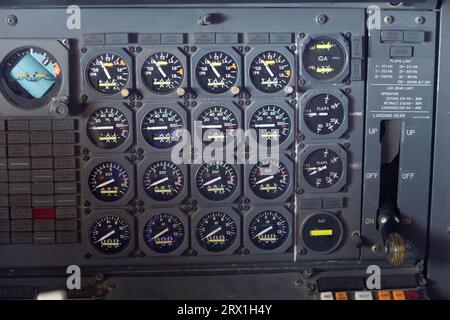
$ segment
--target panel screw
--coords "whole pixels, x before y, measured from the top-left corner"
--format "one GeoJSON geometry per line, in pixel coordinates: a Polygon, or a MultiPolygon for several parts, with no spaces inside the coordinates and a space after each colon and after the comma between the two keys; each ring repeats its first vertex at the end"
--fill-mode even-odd
{"type": "Polygon", "coordinates": [[[384,18],[384,22],[387,24],[392,24],[394,21],[394,17],[389,15],[384,18]]]}
{"type": "Polygon", "coordinates": [[[322,14],[318,16],[317,17],[316,19],[317,23],[318,23],[322,25],[327,23],[328,19],[327,15],[323,14],[322,14]]]}
{"type": "Polygon", "coordinates": [[[8,16],[6,20],[9,26],[15,26],[17,24],[18,20],[17,16],[13,15],[9,15],[11,16],[8,16]]]}
{"type": "Polygon", "coordinates": [[[415,18],[415,20],[416,24],[417,24],[421,25],[425,23],[426,20],[425,17],[421,16],[419,16],[415,18]]]}
{"type": "Polygon", "coordinates": [[[382,248],[378,245],[374,245],[371,247],[371,251],[375,253],[379,252],[381,249],[382,248]]]}
{"type": "Polygon", "coordinates": [[[304,248],[300,248],[298,252],[300,255],[305,255],[307,252],[308,251],[304,248]]]}

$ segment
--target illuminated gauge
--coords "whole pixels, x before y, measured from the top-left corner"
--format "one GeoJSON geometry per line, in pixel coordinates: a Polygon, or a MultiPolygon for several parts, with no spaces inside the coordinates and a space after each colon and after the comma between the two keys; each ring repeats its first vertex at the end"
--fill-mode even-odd
{"type": "Polygon", "coordinates": [[[259,249],[268,251],[280,248],[288,239],[290,231],[289,223],[286,217],[278,211],[271,210],[267,210],[257,214],[250,222],[248,228],[249,237],[254,246],[255,246],[259,249]]]}
{"type": "Polygon", "coordinates": [[[314,151],[309,154],[304,161],[303,166],[303,174],[306,181],[309,184],[313,187],[319,189],[326,189],[335,186],[340,181],[343,176],[344,162],[340,155],[334,151],[326,148],[322,148],[314,151]]]}
{"type": "Polygon", "coordinates": [[[340,128],[343,123],[345,115],[344,107],[341,101],[334,95],[323,93],[310,98],[303,108],[303,116],[304,122],[310,131],[320,135],[326,135],[331,134],[340,128]]]}
{"type": "Polygon", "coordinates": [[[213,201],[221,201],[230,197],[236,191],[238,180],[237,173],[233,166],[227,163],[220,161],[214,161],[205,163],[198,168],[195,179],[197,189],[204,198],[213,201]]]}
{"type": "Polygon", "coordinates": [[[150,217],[149,219],[145,224],[143,231],[144,240],[149,249],[157,253],[164,254],[171,253],[178,249],[183,243],[185,239],[185,227],[180,219],[175,215],[168,213],[160,213],[150,217]]]}
{"type": "Polygon", "coordinates": [[[232,111],[225,107],[221,106],[212,106],[201,112],[197,119],[198,122],[201,123],[202,132],[202,136],[205,143],[217,141],[223,142],[227,140],[232,139],[236,136],[236,129],[238,129],[238,121],[235,115],[232,111]]]}
{"type": "Polygon", "coordinates": [[[292,74],[292,68],[286,57],[282,54],[276,51],[266,51],[257,55],[252,61],[250,65],[250,79],[255,88],[265,93],[275,93],[281,91],[289,84],[292,74]]]}
{"type": "Polygon", "coordinates": [[[292,122],[290,117],[286,110],[277,105],[267,105],[257,108],[250,117],[249,123],[249,127],[257,132],[258,141],[261,143],[272,143],[276,142],[280,145],[288,139],[292,129],[292,122]]]}
{"type": "Polygon", "coordinates": [[[184,78],[184,69],[181,61],[173,54],[166,52],[159,52],[151,55],[144,61],[141,71],[141,75],[144,83],[147,88],[154,93],[163,95],[171,93],[181,86],[184,78]]]}
{"type": "Polygon", "coordinates": [[[344,69],[347,63],[347,56],[344,48],[336,39],[325,36],[320,36],[309,41],[304,48],[302,57],[303,67],[308,74],[313,78],[320,81],[325,81],[333,79],[339,75],[344,69]]]}
{"type": "Polygon", "coordinates": [[[249,175],[249,181],[250,187],[254,194],[260,198],[268,200],[278,198],[286,192],[290,185],[290,173],[283,162],[273,159],[267,159],[260,161],[251,168],[249,175]]]}
{"type": "Polygon", "coordinates": [[[2,68],[2,75],[6,85],[4,87],[6,94],[14,103],[24,107],[30,108],[39,107],[49,102],[51,98],[56,95],[61,85],[62,77],[61,67],[55,58],[48,52],[42,49],[35,47],[25,47],[15,51],[8,56],[3,63],[2,68]]]}
{"type": "Polygon", "coordinates": [[[153,147],[159,149],[167,149],[172,147],[178,143],[182,138],[182,131],[184,124],[180,115],[173,109],[165,107],[157,107],[148,112],[144,117],[141,126],[141,131],[145,141],[153,147]]]}
{"type": "Polygon", "coordinates": [[[128,191],[130,182],[128,172],[120,164],[110,161],[112,162],[103,162],[94,167],[89,176],[89,187],[92,194],[98,199],[105,202],[111,202],[116,201],[125,196],[128,191]]]}
{"type": "Polygon", "coordinates": [[[342,224],[336,216],[328,213],[317,213],[307,218],[302,225],[301,236],[304,244],[308,249],[318,253],[328,253],[336,249],[339,245],[343,236],[343,228],[342,224]]]}
{"type": "Polygon", "coordinates": [[[128,85],[130,73],[129,67],[124,59],[120,56],[118,54],[109,52],[101,54],[91,59],[86,68],[86,77],[88,82],[92,89],[101,94],[108,95],[113,95],[118,93],[128,85]]]}
{"type": "Polygon", "coordinates": [[[129,135],[129,122],[123,113],[119,109],[105,107],[97,110],[88,118],[86,128],[89,139],[93,144],[102,149],[113,149],[118,147],[126,141],[129,135]]]}
{"type": "Polygon", "coordinates": [[[217,212],[212,212],[205,215],[200,219],[196,226],[196,230],[195,232],[197,241],[203,249],[215,253],[222,252],[230,248],[236,241],[238,234],[238,228],[235,220],[227,214],[219,211],[217,212]]]}
{"type": "Polygon", "coordinates": [[[238,67],[237,63],[233,57],[226,53],[221,51],[213,51],[202,56],[195,67],[195,74],[196,80],[202,89],[211,94],[219,94],[227,92],[232,87],[236,84],[238,77],[238,67]]]}
{"type": "Polygon", "coordinates": [[[99,252],[106,255],[112,255],[122,253],[129,245],[132,237],[129,224],[121,217],[113,215],[107,215],[95,221],[90,230],[90,241],[92,246],[99,252]]]}
{"type": "Polygon", "coordinates": [[[185,178],[180,168],[175,164],[169,161],[161,160],[150,164],[144,172],[143,179],[143,185],[148,196],[157,201],[169,201],[174,199],[179,196],[183,189],[184,188],[185,178]]]}

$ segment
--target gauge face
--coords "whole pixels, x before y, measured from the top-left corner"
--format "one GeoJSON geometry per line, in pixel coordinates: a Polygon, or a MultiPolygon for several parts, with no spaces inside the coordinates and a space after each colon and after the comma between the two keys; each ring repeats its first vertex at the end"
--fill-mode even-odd
{"type": "Polygon", "coordinates": [[[250,239],[257,248],[264,250],[274,250],[282,246],[288,238],[289,234],[289,224],[286,218],[281,213],[271,210],[264,211],[256,215],[250,222],[248,229],[250,239]]]}
{"type": "Polygon", "coordinates": [[[146,114],[142,122],[141,129],[142,134],[147,143],[148,143],[155,148],[160,149],[167,149],[172,147],[178,143],[182,138],[182,131],[184,124],[182,118],[177,112],[170,108],[164,107],[158,107],[160,108],[155,108],[146,114]]]}
{"type": "Polygon", "coordinates": [[[150,55],[144,62],[141,71],[141,76],[146,87],[152,92],[163,95],[171,93],[181,86],[184,78],[184,69],[180,60],[173,54],[166,52],[160,52],[150,55]]]}
{"type": "Polygon", "coordinates": [[[309,42],[306,46],[302,58],[304,66],[309,75],[318,80],[329,80],[334,78],[341,73],[346,63],[346,55],[342,46],[334,39],[327,37],[317,37],[309,42]]]}
{"type": "Polygon", "coordinates": [[[320,189],[325,189],[333,186],[342,178],[344,165],[342,158],[333,150],[323,148],[314,151],[308,155],[303,164],[303,173],[306,181],[315,188],[320,189]]]}
{"type": "Polygon", "coordinates": [[[89,139],[93,144],[102,149],[113,149],[118,147],[126,141],[129,135],[129,122],[123,113],[119,109],[105,107],[97,110],[88,118],[86,128],[89,139]]]}
{"type": "Polygon", "coordinates": [[[28,102],[26,106],[30,107],[39,106],[45,103],[46,98],[50,98],[55,95],[62,81],[61,67],[55,58],[48,52],[42,49],[35,47],[25,47],[17,50],[8,56],[3,64],[2,72],[7,86],[11,92],[9,95],[11,99],[20,104],[24,99],[28,102]]]}
{"type": "Polygon", "coordinates": [[[121,217],[112,215],[108,215],[97,220],[92,226],[90,232],[90,237],[91,245],[99,252],[106,255],[112,255],[120,253],[128,247],[131,239],[131,232],[128,223],[121,217]]]}
{"type": "Polygon", "coordinates": [[[304,121],[309,130],[320,135],[325,135],[333,133],[342,125],[344,118],[344,108],[341,101],[333,95],[327,94],[319,94],[309,100],[303,110],[304,121]]]}
{"type": "Polygon", "coordinates": [[[275,93],[284,89],[289,83],[292,73],[291,65],[285,56],[276,51],[266,51],[257,55],[252,61],[250,67],[250,79],[255,88],[265,93],[275,93]]]}
{"type": "Polygon", "coordinates": [[[232,165],[221,161],[214,161],[212,162],[208,162],[199,167],[196,176],[196,186],[201,195],[205,197],[206,199],[214,201],[221,201],[227,199],[233,194],[237,187],[238,180],[236,171],[232,165]]]}
{"type": "Polygon", "coordinates": [[[222,212],[212,212],[201,218],[196,227],[196,238],[199,244],[206,250],[212,252],[221,252],[226,250],[231,247],[236,240],[238,232],[236,222],[228,215],[222,212]]]}
{"type": "Polygon", "coordinates": [[[257,132],[258,141],[261,143],[272,143],[276,142],[280,144],[284,143],[291,133],[292,122],[287,112],[279,106],[275,105],[266,105],[257,109],[251,116],[249,122],[249,126],[257,132]]]}
{"type": "Polygon", "coordinates": [[[88,82],[92,89],[98,93],[106,95],[113,95],[118,93],[128,85],[130,72],[129,67],[124,59],[120,56],[114,53],[103,53],[93,58],[89,63],[86,70],[86,77],[88,82]]]}
{"type": "Polygon", "coordinates": [[[196,66],[195,73],[196,79],[201,88],[206,91],[213,94],[219,94],[227,92],[232,87],[236,84],[238,75],[238,69],[237,62],[227,53],[220,51],[214,51],[208,53],[201,57],[196,66]]]}
{"type": "Polygon", "coordinates": [[[265,159],[254,165],[250,171],[249,180],[250,187],[254,194],[263,199],[274,199],[279,197],[285,193],[290,184],[290,174],[284,163],[280,161],[272,159],[265,159]]]}
{"type": "Polygon", "coordinates": [[[128,173],[120,164],[113,162],[103,162],[96,166],[91,172],[89,176],[89,188],[93,195],[98,199],[105,202],[111,202],[116,201],[125,196],[129,188],[129,177],[128,173]]]}
{"type": "Polygon", "coordinates": [[[216,141],[223,142],[227,140],[236,136],[236,129],[238,129],[238,122],[234,113],[227,108],[222,106],[212,106],[203,111],[199,116],[197,121],[201,122],[202,132],[202,136],[205,144],[216,141]]]}
{"type": "Polygon", "coordinates": [[[305,221],[302,228],[302,238],[306,247],[316,252],[329,252],[335,249],[339,244],[342,238],[343,228],[341,223],[336,216],[326,213],[320,213],[312,216],[305,221]]]}
{"type": "Polygon", "coordinates": [[[157,201],[169,201],[175,199],[182,192],[185,182],[185,178],[180,168],[175,164],[169,161],[163,160],[152,163],[144,172],[143,179],[143,185],[148,196],[157,201]]]}
{"type": "Polygon", "coordinates": [[[144,240],[147,246],[152,250],[158,253],[165,254],[173,252],[181,246],[185,237],[185,228],[181,220],[175,215],[168,213],[159,213],[161,214],[154,215],[145,223],[143,234],[144,240]]]}

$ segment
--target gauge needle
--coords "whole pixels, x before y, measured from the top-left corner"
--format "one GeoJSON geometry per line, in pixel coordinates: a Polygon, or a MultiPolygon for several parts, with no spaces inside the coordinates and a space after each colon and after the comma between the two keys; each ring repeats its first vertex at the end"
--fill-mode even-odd
{"type": "Polygon", "coordinates": [[[255,183],[257,185],[273,179],[274,177],[274,175],[273,175],[266,177],[260,180],[255,183]]]}
{"type": "Polygon", "coordinates": [[[268,62],[264,62],[264,65],[267,71],[271,77],[274,77],[274,75],[270,68],[269,67],[267,63],[268,62]]]}
{"type": "Polygon", "coordinates": [[[207,62],[211,67],[216,76],[216,77],[220,78],[221,76],[220,74],[212,63],[211,63],[208,59],[207,62]]]}
{"type": "Polygon", "coordinates": [[[310,175],[314,175],[322,171],[327,169],[327,166],[324,166],[316,168],[311,168],[309,169],[313,169],[315,170],[311,172],[310,175]]]}
{"type": "Polygon", "coordinates": [[[222,227],[218,227],[218,228],[208,234],[204,237],[201,239],[203,240],[213,236],[214,235],[222,230],[222,227]]]}
{"type": "Polygon", "coordinates": [[[164,178],[163,178],[155,182],[154,182],[149,186],[152,187],[158,185],[164,182],[170,180],[168,179],[170,178],[166,177],[164,178]]]}
{"type": "Polygon", "coordinates": [[[111,78],[111,77],[108,71],[103,62],[101,62],[101,66],[104,71],[104,72],[106,75],[109,81],[111,78]]]}
{"type": "Polygon", "coordinates": [[[115,230],[113,230],[111,231],[105,235],[103,236],[94,243],[96,243],[100,242],[106,239],[115,234],[115,230]]]}
{"type": "Polygon", "coordinates": [[[116,181],[114,180],[116,179],[111,179],[107,181],[102,183],[97,186],[96,186],[95,190],[99,188],[101,188],[110,184],[116,181]]]}
{"type": "Polygon", "coordinates": [[[266,233],[273,229],[273,226],[269,226],[271,227],[268,227],[265,229],[261,231],[253,237],[253,239],[265,234],[266,233]]]}
{"type": "Polygon", "coordinates": [[[202,187],[204,187],[214,183],[215,182],[216,182],[222,179],[220,176],[218,177],[217,177],[205,183],[204,183],[202,187]]]}
{"type": "Polygon", "coordinates": [[[114,126],[99,126],[97,127],[93,127],[90,129],[95,130],[113,130],[114,128],[114,126]]]}
{"type": "Polygon", "coordinates": [[[160,232],[150,239],[150,241],[154,240],[158,238],[168,232],[169,230],[170,229],[166,228],[160,232]]]}
{"type": "Polygon", "coordinates": [[[167,75],[166,74],[160,66],[161,65],[157,64],[157,67],[159,71],[165,79],[166,77],[167,79],[167,75]]]}

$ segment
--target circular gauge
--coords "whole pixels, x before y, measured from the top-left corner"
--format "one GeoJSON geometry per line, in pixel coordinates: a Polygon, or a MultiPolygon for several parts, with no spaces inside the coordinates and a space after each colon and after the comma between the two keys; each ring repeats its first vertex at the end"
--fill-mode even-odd
{"type": "Polygon", "coordinates": [[[309,130],[320,135],[327,135],[336,131],[342,124],[345,116],[342,102],[336,97],[330,94],[319,94],[309,99],[303,109],[303,113],[304,121],[309,130]]]}
{"type": "Polygon", "coordinates": [[[346,54],[342,45],[336,40],[330,37],[322,36],[311,40],[306,46],[304,50],[302,59],[304,68],[309,75],[315,79],[323,81],[330,80],[334,78],[340,74],[344,68],[346,63],[346,54]]]}
{"type": "Polygon", "coordinates": [[[120,253],[128,247],[131,239],[131,232],[130,227],[124,219],[118,216],[108,215],[97,220],[92,226],[90,230],[90,237],[91,245],[99,252],[106,255],[112,255],[120,253]]]}
{"type": "Polygon", "coordinates": [[[250,65],[250,79],[255,88],[265,93],[275,93],[284,89],[289,83],[292,73],[291,65],[284,55],[276,51],[266,51],[257,55],[252,61],[250,65]]]}
{"type": "Polygon", "coordinates": [[[183,65],[179,59],[173,54],[166,52],[159,52],[151,55],[145,60],[142,66],[141,73],[142,78],[145,85],[152,92],[163,95],[171,93],[181,86],[184,78],[184,70],[183,65]]]}
{"type": "Polygon", "coordinates": [[[185,238],[185,227],[180,219],[175,215],[168,213],[161,213],[151,216],[150,218],[146,223],[144,227],[143,234],[144,240],[147,246],[152,250],[158,253],[165,254],[173,252],[181,246],[185,238]]]}
{"type": "Polygon", "coordinates": [[[251,168],[249,175],[249,181],[250,187],[254,194],[263,199],[273,199],[278,198],[286,192],[290,184],[290,174],[285,165],[280,161],[272,159],[267,159],[260,161],[251,168]]]}
{"type": "Polygon", "coordinates": [[[201,88],[207,92],[213,94],[219,94],[227,92],[230,88],[236,84],[238,75],[238,69],[237,62],[227,53],[220,51],[213,51],[202,56],[197,63],[195,73],[196,79],[201,88]]]}
{"type": "Polygon", "coordinates": [[[50,102],[50,101],[58,92],[61,86],[62,78],[61,68],[57,60],[48,52],[42,49],[35,47],[24,47],[17,50],[7,56],[2,65],[2,76],[4,84],[3,88],[7,97],[11,99],[13,103],[23,107],[30,108],[39,107],[50,102]]]}
{"type": "Polygon", "coordinates": [[[344,164],[342,159],[335,151],[325,148],[318,149],[309,154],[306,158],[303,165],[303,175],[308,184],[318,189],[325,189],[334,186],[340,180],[343,175],[344,164]]]}
{"type": "Polygon", "coordinates": [[[235,221],[228,215],[222,212],[213,212],[207,214],[201,218],[196,227],[196,238],[201,247],[210,252],[222,252],[230,248],[237,239],[238,229],[235,221]]]}
{"type": "Polygon", "coordinates": [[[181,117],[177,112],[170,108],[164,107],[159,107],[153,109],[145,115],[141,125],[141,132],[146,142],[155,148],[160,149],[167,149],[172,147],[178,143],[182,138],[183,121],[181,117]]]}
{"type": "Polygon", "coordinates": [[[128,173],[120,164],[113,162],[104,162],[97,165],[91,172],[89,176],[89,188],[93,195],[98,199],[105,202],[112,202],[120,199],[125,196],[129,188],[129,177],[128,173]]]}
{"type": "Polygon", "coordinates": [[[148,196],[157,201],[169,201],[175,199],[180,194],[183,189],[185,181],[185,178],[180,168],[175,164],[169,161],[164,160],[151,163],[143,173],[143,185],[148,196]]]}
{"type": "Polygon", "coordinates": [[[92,89],[101,94],[108,95],[113,95],[118,93],[128,85],[130,72],[129,67],[124,59],[120,56],[118,54],[109,52],[101,54],[91,59],[86,68],[86,77],[88,82],[92,89]]]}
{"type": "Polygon", "coordinates": [[[230,138],[235,137],[236,133],[236,129],[238,129],[238,122],[236,117],[232,111],[225,107],[221,106],[212,106],[201,112],[197,119],[197,121],[201,123],[202,131],[202,136],[205,143],[211,142],[218,141],[222,142],[230,138]]]}
{"type": "Polygon", "coordinates": [[[211,161],[213,162],[208,162],[199,167],[196,174],[196,186],[201,195],[209,200],[216,201],[221,201],[230,197],[235,191],[237,187],[237,173],[233,166],[227,163],[220,161],[211,161]]]}
{"type": "Polygon", "coordinates": [[[289,234],[289,224],[286,218],[279,212],[271,210],[267,210],[257,214],[250,222],[248,229],[250,239],[257,248],[264,250],[274,250],[282,246],[288,238],[289,234]]]}
{"type": "Polygon", "coordinates": [[[126,141],[129,135],[129,123],[125,115],[119,109],[105,107],[97,110],[88,118],[86,128],[88,137],[93,144],[102,149],[113,149],[118,147],[126,141]]]}
{"type": "Polygon", "coordinates": [[[287,112],[279,106],[275,105],[266,105],[257,109],[251,116],[249,122],[249,127],[257,131],[258,141],[261,142],[276,142],[280,144],[284,143],[290,134],[292,125],[291,120],[287,112]]]}
{"type": "Polygon", "coordinates": [[[343,226],[337,217],[328,213],[318,213],[307,218],[303,224],[301,233],[304,244],[310,250],[321,253],[325,253],[330,252],[337,248],[341,241],[343,234],[343,226]]]}

